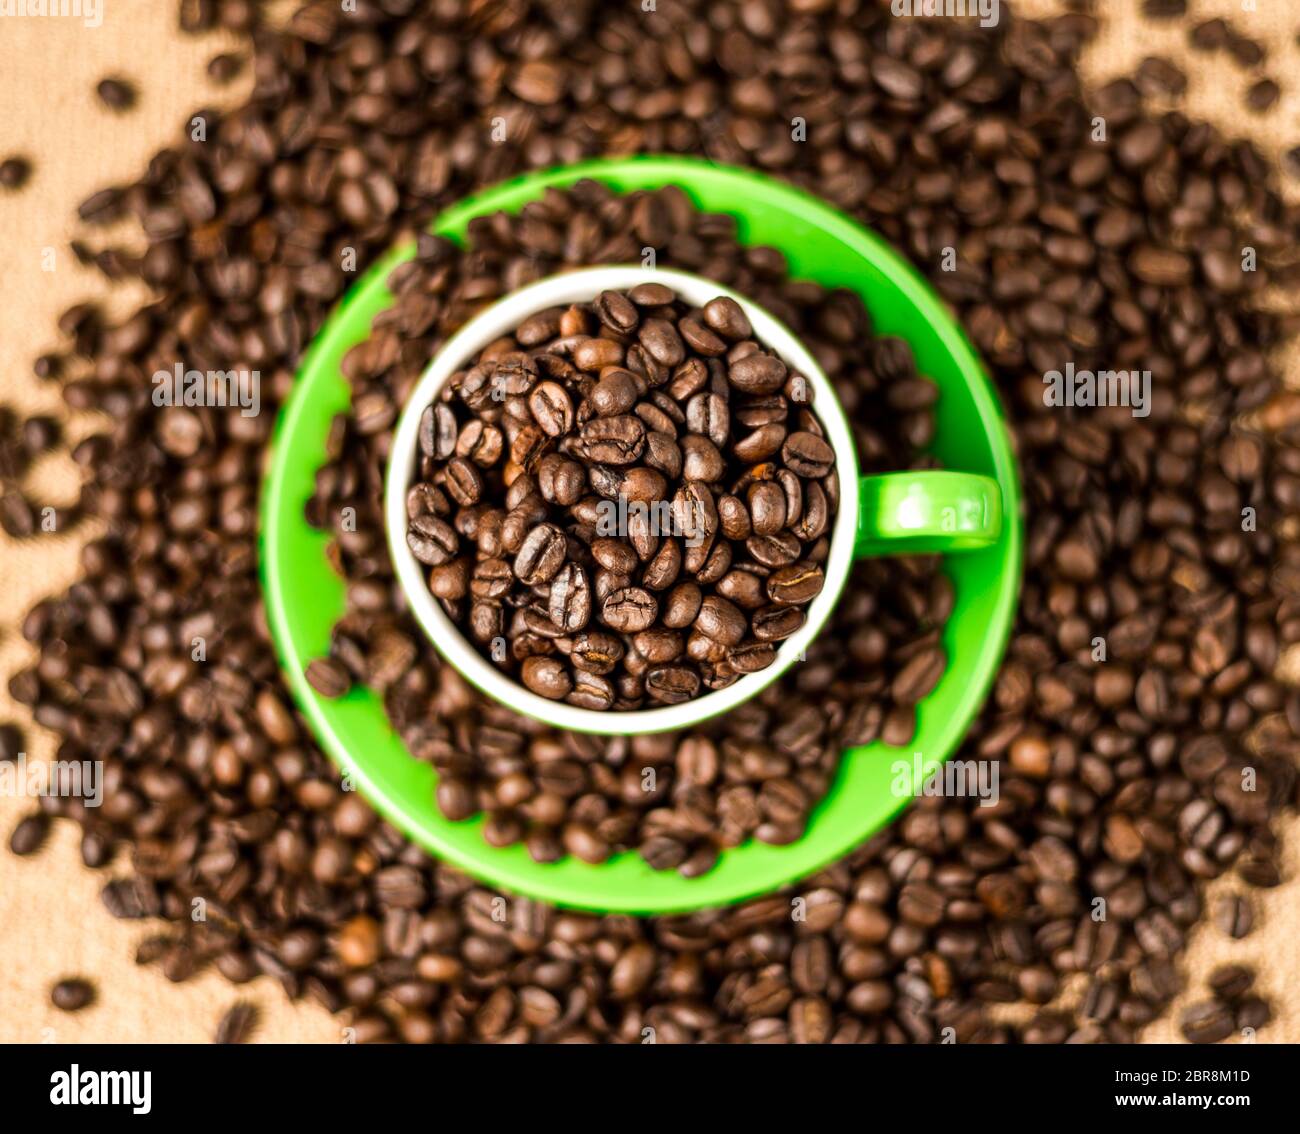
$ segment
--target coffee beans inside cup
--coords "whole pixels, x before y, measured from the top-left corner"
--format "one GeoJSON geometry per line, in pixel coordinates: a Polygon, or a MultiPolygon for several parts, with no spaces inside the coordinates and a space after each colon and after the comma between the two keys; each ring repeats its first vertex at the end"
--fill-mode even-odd
{"type": "Polygon", "coordinates": [[[418,474],[407,495],[407,547],[428,570],[428,588],[484,655],[538,695],[593,711],[682,703],[770,666],[780,643],[804,625],[807,605],[820,593],[839,491],[835,454],[811,405],[811,383],[758,341],[742,306],[726,295],[693,309],[662,283],[649,280],[626,291],[604,291],[587,303],[538,311],[453,376],[420,419],[418,474]]]}

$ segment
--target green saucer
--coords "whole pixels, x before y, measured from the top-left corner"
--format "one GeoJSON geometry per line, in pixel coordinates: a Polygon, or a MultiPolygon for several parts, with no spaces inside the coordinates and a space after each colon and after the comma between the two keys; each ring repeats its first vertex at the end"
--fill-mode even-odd
{"type": "Polygon", "coordinates": [[[847,750],[832,790],[814,811],[803,839],[783,848],[752,842],[722,853],[714,869],[695,880],[653,870],[630,851],[595,866],[570,858],[555,864],[536,864],[522,845],[494,849],[482,839],[482,817],[458,822],[443,818],[434,801],[435,773],[413,758],[389,725],[379,695],[358,687],[336,701],[321,697],[305,682],[306,663],[328,651],[332,627],[345,610],[345,586],[325,557],[328,535],[308,525],[304,514],[334,415],[347,410],[351,391],[339,368],[345,352],[368,336],[372,318],[393,301],[384,281],[396,266],[414,254],[413,244],[392,250],[356,283],[313,341],[277,425],[261,505],[261,566],[269,623],[292,694],[322,746],[380,812],[428,851],[492,886],[563,906],[607,912],[658,914],[729,904],[776,889],[834,862],[888,823],[911,800],[911,789],[898,791],[896,762],[918,760],[924,777],[955,751],[994,681],[1012,627],[1022,562],[1021,495],[1009,438],[994,390],[969,342],[923,279],[881,239],[809,194],[751,172],[680,157],[649,156],[598,161],[526,175],[459,203],[438,217],[432,230],[463,244],[472,218],[499,211],[515,213],[546,190],[590,177],[622,192],[678,185],[701,209],[735,215],[743,242],[775,246],[785,254],[793,276],[860,293],[879,333],[898,335],[911,343],[919,369],[940,386],[934,452],[945,468],[985,474],[999,482],[1006,521],[994,546],[944,558],[944,569],[955,586],[956,604],[942,636],[950,665],[933,692],[918,707],[917,735],[904,750],[877,743],[847,750]]]}

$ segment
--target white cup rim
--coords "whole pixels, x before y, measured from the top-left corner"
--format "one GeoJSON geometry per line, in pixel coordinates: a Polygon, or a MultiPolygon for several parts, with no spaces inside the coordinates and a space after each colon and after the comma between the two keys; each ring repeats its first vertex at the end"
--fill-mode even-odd
{"type": "Polygon", "coordinates": [[[672,269],[614,265],[561,273],[525,286],[480,312],[449,338],[433,358],[410,393],[397,424],[385,478],[384,516],[389,550],[398,579],[417,621],[440,654],[469,682],[501,704],[557,728],[583,732],[623,735],[689,728],[740,705],[765,689],[805,652],[831,615],[852,566],[859,496],[854,440],[843,409],[825,373],[793,332],[753,300],[700,276],[672,269]],[[808,380],[814,391],[813,405],[835,453],[840,499],[832,530],[823,588],[809,606],[803,627],[780,644],[771,666],[683,703],[636,710],[591,710],[542,697],[491,664],[474,646],[429,592],[423,568],[408,546],[406,498],[417,464],[419,422],[425,408],[433,403],[442,385],[490,343],[515,330],[528,316],[547,309],[592,300],[604,290],[625,290],[650,281],[671,287],[682,300],[699,308],[715,296],[728,296],[741,305],[753,328],[755,338],[808,380]]]}

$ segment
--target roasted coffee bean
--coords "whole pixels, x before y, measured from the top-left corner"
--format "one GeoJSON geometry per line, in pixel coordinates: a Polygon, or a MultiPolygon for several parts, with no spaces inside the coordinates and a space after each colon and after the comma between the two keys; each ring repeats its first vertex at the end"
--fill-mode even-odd
{"type": "Polygon", "coordinates": [[[740,674],[759,672],[772,663],[776,656],[776,648],[768,642],[746,642],[737,646],[727,654],[727,663],[740,674]]]}
{"type": "Polygon", "coordinates": [[[312,688],[325,697],[333,699],[341,696],[352,686],[352,679],[345,666],[331,658],[318,658],[309,663],[305,675],[312,688]]]}
{"type": "Polygon", "coordinates": [[[594,308],[596,315],[604,325],[617,332],[628,333],[638,325],[639,317],[635,306],[624,294],[612,291],[605,291],[596,297],[594,308]]]}
{"type": "Polygon", "coordinates": [[[752,531],[756,536],[772,536],[784,529],[787,522],[785,494],[780,485],[773,481],[763,481],[750,486],[748,492],[748,513],[751,519],[752,531]]]}
{"type": "Polygon", "coordinates": [[[583,670],[600,675],[607,675],[611,673],[625,652],[622,640],[615,635],[596,631],[579,634],[574,640],[571,655],[574,665],[583,670]]]}
{"type": "Polygon", "coordinates": [[[618,497],[629,502],[656,505],[662,501],[667,490],[667,481],[662,474],[651,468],[638,466],[624,471],[618,481],[618,497]]]}
{"type": "Polygon", "coordinates": [[[728,494],[719,497],[716,503],[721,534],[729,540],[742,541],[748,538],[753,532],[751,516],[743,501],[733,495],[728,494]]]}
{"type": "Polygon", "coordinates": [[[1181,1023],[1181,1030],[1184,1037],[1191,1043],[1215,1043],[1227,1038],[1235,1029],[1233,1014],[1229,1009],[1216,1000],[1195,1003],[1183,1012],[1181,1023]]]}
{"type": "Polygon", "coordinates": [[[136,92],[134,86],[128,81],[116,78],[105,78],[96,85],[96,93],[101,102],[110,109],[117,111],[127,110],[133,107],[136,101],[136,92]]]}
{"type": "Polygon", "coordinates": [[[529,393],[528,404],[534,420],[548,437],[557,437],[567,433],[572,429],[574,420],[574,408],[568,393],[559,383],[549,381],[540,383],[529,393]]]}
{"type": "Polygon", "coordinates": [[[30,501],[18,490],[5,490],[0,498],[0,527],[10,538],[23,539],[31,536],[38,530],[37,515],[30,501]]]}
{"type": "Polygon", "coordinates": [[[687,317],[682,319],[677,328],[687,347],[698,355],[705,358],[720,356],[726,352],[727,346],[725,341],[706,327],[700,319],[695,317],[687,317]]]}
{"type": "Polygon", "coordinates": [[[538,490],[546,502],[571,507],[581,499],[586,483],[586,478],[583,468],[579,463],[556,454],[548,454],[539,461],[537,470],[538,490]]]}
{"type": "Polygon", "coordinates": [[[698,615],[703,599],[703,592],[698,584],[691,582],[682,582],[673,587],[662,604],[661,619],[665,627],[673,629],[682,629],[691,625],[698,615]]]}
{"type": "Polygon", "coordinates": [[[497,463],[503,453],[503,438],[500,430],[494,426],[486,424],[481,421],[473,421],[468,423],[457,439],[455,450],[458,455],[466,458],[482,468],[490,468],[497,463]]]}
{"type": "Polygon", "coordinates": [[[563,664],[556,659],[544,657],[531,657],[524,660],[521,670],[521,676],[524,683],[531,691],[552,700],[560,700],[567,696],[573,688],[572,678],[563,664]]]}
{"type": "Polygon", "coordinates": [[[463,507],[472,506],[481,499],[484,488],[484,480],[482,474],[474,464],[461,457],[455,457],[448,463],[442,484],[446,492],[455,502],[463,507]]]}
{"type": "Polygon", "coordinates": [[[582,457],[590,463],[619,466],[633,464],[640,458],[645,448],[645,425],[636,415],[624,415],[596,418],[583,424],[578,430],[577,447],[582,457]]]}
{"type": "Polygon", "coordinates": [[[533,529],[527,536],[514,559],[513,572],[521,582],[529,586],[545,583],[555,578],[564,563],[567,550],[567,541],[563,532],[552,524],[543,524],[533,529]]]}
{"type": "Polygon", "coordinates": [[[43,812],[37,812],[20,820],[12,832],[9,843],[10,849],[15,855],[24,856],[35,854],[43,847],[50,829],[49,816],[43,812]]]}
{"type": "Polygon", "coordinates": [[[573,675],[573,688],[566,698],[567,702],[578,707],[599,711],[605,711],[612,707],[616,698],[614,688],[607,678],[583,669],[576,669],[573,675]]]}
{"type": "Polygon", "coordinates": [[[621,416],[631,411],[637,402],[638,388],[635,376],[625,369],[612,366],[602,372],[599,380],[589,395],[590,404],[598,416],[621,416]]]}
{"type": "Polygon", "coordinates": [[[805,605],[819,594],[824,584],[824,575],[822,569],[814,564],[801,563],[777,569],[766,580],[766,594],[773,603],[783,605],[805,605]]]}
{"type": "Polygon", "coordinates": [[[240,1044],[249,1042],[256,1030],[260,1020],[260,1012],[256,1005],[247,1001],[238,1001],[223,1016],[215,1032],[214,1042],[218,1044],[240,1044]]]}
{"type": "Polygon", "coordinates": [[[21,189],[30,178],[32,170],[32,164],[25,156],[12,156],[0,161],[0,187],[10,191],[21,189]]]}
{"type": "Polygon", "coordinates": [[[735,362],[728,368],[727,375],[730,384],[745,394],[762,395],[775,393],[784,386],[787,375],[787,368],[779,358],[760,352],[755,352],[735,362]]]}
{"type": "Polygon", "coordinates": [[[1231,1002],[1239,1001],[1250,989],[1254,981],[1254,973],[1246,967],[1241,965],[1218,966],[1211,974],[1208,983],[1211,990],[1219,999],[1231,1002]]]}
{"type": "Polygon", "coordinates": [[[445,521],[431,514],[422,514],[411,520],[407,533],[407,543],[416,559],[425,565],[438,566],[447,563],[458,551],[459,539],[454,528],[445,521]]]}
{"type": "Polygon", "coordinates": [[[664,307],[675,301],[676,295],[670,288],[662,284],[651,282],[638,284],[627,292],[627,298],[639,307],[664,307]]]}
{"type": "Polygon", "coordinates": [[[780,641],[796,633],[805,621],[805,615],[800,608],[788,606],[768,606],[757,610],[752,617],[752,630],[755,637],[764,642],[780,641]]]}
{"type": "Polygon", "coordinates": [[[214,82],[220,85],[225,85],[231,82],[241,74],[244,68],[245,60],[243,56],[237,53],[229,52],[223,52],[213,57],[207,64],[207,73],[214,82]]]}
{"type": "Polygon", "coordinates": [[[755,534],[745,541],[745,548],[751,558],[762,567],[775,570],[796,563],[803,548],[797,536],[787,532],[778,532],[770,535],[755,534]]]}
{"type": "Polygon", "coordinates": [[[782,446],[782,457],[786,466],[800,476],[814,478],[824,477],[834,465],[834,453],[829,444],[822,438],[804,431],[791,433],[782,446]]]}
{"type": "Polygon", "coordinates": [[[587,338],[573,347],[572,356],[574,364],[584,371],[598,373],[609,367],[621,367],[625,359],[625,349],[621,344],[610,339],[596,338],[587,338]]]}
{"type": "Polygon", "coordinates": [[[23,732],[19,726],[10,722],[0,723],[0,762],[11,762],[17,759],[25,750],[25,742],[23,732]]]}
{"type": "Polygon", "coordinates": [[[669,704],[680,703],[691,699],[698,694],[700,683],[700,677],[694,669],[684,666],[662,666],[649,669],[645,676],[645,688],[648,695],[653,701],[669,704]]]}
{"type": "Polygon", "coordinates": [[[754,331],[742,307],[734,300],[728,297],[718,297],[706,303],[703,309],[704,322],[717,333],[732,341],[749,339],[754,331]]]}
{"type": "Polygon", "coordinates": [[[1241,938],[1247,936],[1253,927],[1253,913],[1248,899],[1241,895],[1229,894],[1222,897],[1215,903],[1214,910],[1215,923],[1222,932],[1233,938],[1241,938]]]}
{"type": "Polygon", "coordinates": [[[667,477],[676,480],[682,475],[683,463],[682,450],[670,433],[652,430],[646,434],[646,447],[643,458],[647,465],[661,472],[667,477]]]}
{"type": "Polygon", "coordinates": [[[902,704],[915,704],[931,692],[946,668],[946,660],[942,648],[935,647],[916,654],[902,669],[894,680],[892,691],[895,700],[902,704]]]}
{"type": "Polygon", "coordinates": [[[777,421],[760,425],[747,435],[737,440],[733,449],[735,456],[740,460],[747,463],[761,462],[770,458],[780,451],[787,434],[787,428],[777,421]]]}
{"type": "Polygon", "coordinates": [[[730,435],[730,417],[727,400],[716,393],[702,391],[691,397],[687,404],[686,413],[686,423],[689,430],[693,433],[705,436],[720,448],[726,444],[730,435]]]}
{"type": "Polygon", "coordinates": [[[1270,109],[1277,101],[1280,96],[1280,86],[1273,80],[1266,77],[1255,82],[1248,88],[1245,98],[1247,107],[1254,113],[1262,113],[1270,109]]]}
{"type": "Polygon", "coordinates": [[[592,596],[586,573],[578,564],[570,563],[564,566],[552,580],[549,601],[549,614],[552,622],[566,633],[572,633],[582,630],[590,619],[592,608],[592,596]]]}
{"type": "Polygon", "coordinates": [[[70,1012],[79,1011],[93,1004],[96,998],[96,990],[88,980],[77,976],[60,980],[51,987],[50,997],[52,1004],[61,1011],[70,1012]]]}
{"type": "Polygon", "coordinates": [[[1248,1029],[1257,1030],[1269,1023],[1272,1018],[1272,1011],[1268,1002],[1261,997],[1255,996],[1248,996],[1235,1006],[1234,1023],[1236,1029],[1243,1032],[1248,1029]]]}
{"type": "Polygon", "coordinates": [[[646,629],[654,623],[658,613],[658,602],[647,590],[637,587],[624,587],[608,595],[602,602],[600,617],[603,622],[614,630],[626,634],[633,634],[646,629]]]}
{"type": "Polygon", "coordinates": [[[666,367],[673,367],[682,362],[685,356],[685,346],[676,326],[664,319],[650,318],[642,321],[638,331],[638,339],[649,355],[657,362],[666,367]]]}
{"type": "Polygon", "coordinates": [[[693,625],[695,629],[724,646],[736,646],[743,638],[748,628],[748,620],[740,609],[725,599],[715,595],[710,595],[704,599],[693,625]]]}
{"type": "Polygon", "coordinates": [[[54,419],[44,415],[37,415],[26,419],[23,423],[21,431],[22,444],[28,455],[33,458],[44,454],[57,444],[61,435],[60,424],[54,419]]]}
{"type": "Polygon", "coordinates": [[[706,483],[714,483],[721,480],[726,471],[726,462],[720,449],[709,438],[694,434],[690,434],[681,441],[682,461],[681,476],[688,481],[698,481],[706,483]]]}

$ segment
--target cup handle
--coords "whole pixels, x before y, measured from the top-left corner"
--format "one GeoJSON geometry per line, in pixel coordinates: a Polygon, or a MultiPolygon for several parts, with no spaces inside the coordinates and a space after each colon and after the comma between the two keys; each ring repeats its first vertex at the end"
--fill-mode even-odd
{"type": "Polygon", "coordinates": [[[896,555],[945,553],[979,550],[993,545],[1001,535],[1003,522],[1002,491],[994,478],[978,474],[945,470],[908,470],[860,477],[859,510],[854,552],[857,558],[896,555]]]}

